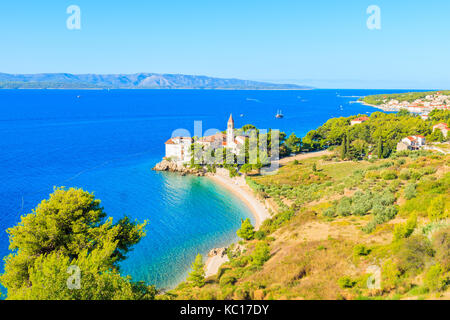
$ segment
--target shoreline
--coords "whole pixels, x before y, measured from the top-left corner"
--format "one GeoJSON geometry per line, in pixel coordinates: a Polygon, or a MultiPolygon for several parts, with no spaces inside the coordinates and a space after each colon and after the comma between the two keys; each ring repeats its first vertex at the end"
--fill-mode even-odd
{"type": "MultiPolygon", "coordinates": [[[[271,216],[265,205],[262,204],[255,196],[243,177],[230,178],[216,174],[207,176],[209,178],[226,189],[246,204],[255,219],[255,230],[259,230],[259,229],[264,221],[271,218],[271,216]]],[[[221,265],[229,261],[227,256],[214,255],[216,256],[208,257],[205,263],[205,278],[216,275],[221,265]]]]}
{"type": "Polygon", "coordinates": [[[264,221],[271,218],[271,216],[268,211],[266,207],[254,196],[253,192],[247,184],[243,177],[230,178],[215,174],[215,175],[206,176],[225,188],[246,204],[255,219],[255,229],[258,231],[264,221]]]}
{"type": "Polygon", "coordinates": [[[363,105],[372,107],[376,109],[381,110],[385,112],[398,112],[402,109],[401,108],[397,108],[393,107],[392,108],[379,106],[378,105],[374,105],[367,103],[363,101],[359,101],[357,102],[363,105]]]}

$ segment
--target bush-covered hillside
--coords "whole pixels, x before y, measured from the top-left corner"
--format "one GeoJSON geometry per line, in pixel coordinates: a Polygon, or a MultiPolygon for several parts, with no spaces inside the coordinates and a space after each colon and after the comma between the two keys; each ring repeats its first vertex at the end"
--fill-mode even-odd
{"type": "Polygon", "coordinates": [[[181,284],[177,288],[158,297],[162,299],[436,299],[449,299],[450,271],[450,156],[421,152],[404,152],[385,159],[366,161],[343,161],[338,154],[292,162],[281,168],[277,174],[270,176],[256,176],[247,178],[256,195],[262,199],[273,202],[277,212],[255,233],[249,232],[247,222],[243,226],[247,239],[229,248],[228,253],[230,261],[222,266],[217,275],[209,277],[199,285],[189,281],[181,284]]]}
{"type": "Polygon", "coordinates": [[[330,119],[326,123],[315,130],[311,130],[302,141],[302,148],[304,151],[309,150],[319,150],[334,146],[342,146],[347,149],[342,158],[353,159],[362,159],[371,152],[380,158],[387,158],[396,149],[397,143],[407,136],[412,135],[424,135],[428,141],[445,141],[444,137],[441,136],[439,131],[433,132],[433,125],[439,122],[446,122],[450,117],[450,111],[445,111],[435,110],[429,114],[429,119],[425,121],[418,116],[405,111],[401,111],[395,114],[388,114],[380,112],[373,113],[366,122],[352,126],[350,122],[358,116],[335,118],[330,119]]]}

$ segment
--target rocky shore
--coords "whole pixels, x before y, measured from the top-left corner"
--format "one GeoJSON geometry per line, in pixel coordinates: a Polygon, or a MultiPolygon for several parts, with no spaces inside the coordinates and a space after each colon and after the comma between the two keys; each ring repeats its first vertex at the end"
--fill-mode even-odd
{"type": "Polygon", "coordinates": [[[196,168],[190,168],[180,163],[175,162],[166,160],[162,160],[161,162],[156,164],[156,166],[151,170],[158,171],[163,171],[180,173],[182,175],[186,175],[205,176],[207,175],[207,171],[203,168],[198,169],[196,168]]]}
{"type": "Polygon", "coordinates": [[[208,257],[212,257],[217,256],[224,257],[227,253],[227,248],[214,248],[208,253],[208,257]]]}

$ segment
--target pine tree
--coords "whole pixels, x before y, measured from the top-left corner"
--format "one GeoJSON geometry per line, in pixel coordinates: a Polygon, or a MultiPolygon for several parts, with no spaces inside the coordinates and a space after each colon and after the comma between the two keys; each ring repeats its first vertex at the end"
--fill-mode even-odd
{"type": "Polygon", "coordinates": [[[350,140],[347,134],[346,135],[346,158],[349,158],[350,152],[351,151],[350,146],[350,140]]]}
{"type": "Polygon", "coordinates": [[[195,259],[191,266],[191,271],[188,276],[187,281],[194,285],[196,287],[202,287],[205,283],[205,272],[204,268],[205,266],[203,262],[203,258],[201,254],[198,254],[195,259]]]}
{"type": "Polygon", "coordinates": [[[381,137],[380,137],[378,142],[377,149],[377,155],[379,159],[383,158],[383,142],[381,137]]]}
{"type": "Polygon", "coordinates": [[[245,240],[252,240],[254,236],[255,230],[254,232],[254,228],[249,219],[247,217],[247,219],[242,221],[242,223],[241,228],[237,231],[237,235],[241,238],[245,240]]]}
{"type": "Polygon", "coordinates": [[[345,134],[343,137],[341,148],[341,159],[345,159],[347,154],[347,137],[345,134]]]}

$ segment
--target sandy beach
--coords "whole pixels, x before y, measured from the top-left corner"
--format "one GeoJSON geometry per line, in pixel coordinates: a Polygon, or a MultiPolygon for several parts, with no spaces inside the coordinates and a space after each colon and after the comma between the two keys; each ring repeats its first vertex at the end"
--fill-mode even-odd
{"type": "MultiPolygon", "coordinates": [[[[271,217],[266,207],[253,195],[253,191],[247,185],[243,177],[230,178],[223,175],[216,174],[216,175],[210,177],[213,181],[223,186],[239,198],[247,205],[254,217],[255,221],[255,229],[258,230],[263,222],[271,217]]],[[[216,255],[208,258],[205,264],[205,276],[208,277],[217,273],[222,264],[229,261],[227,256],[216,255]]]]}
{"type": "Polygon", "coordinates": [[[237,177],[232,179],[228,177],[224,177],[223,175],[216,174],[216,175],[209,177],[213,180],[229,190],[231,192],[237,197],[241,199],[249,208],[255,219],[255,229],[258,230],[264,220],[268,219],[271,217],[268,211],[264,205],[253,195],[253,191],[248,186],[245,181],[244,177],[237,177]]]}

